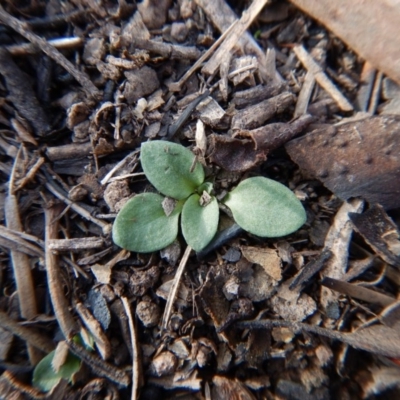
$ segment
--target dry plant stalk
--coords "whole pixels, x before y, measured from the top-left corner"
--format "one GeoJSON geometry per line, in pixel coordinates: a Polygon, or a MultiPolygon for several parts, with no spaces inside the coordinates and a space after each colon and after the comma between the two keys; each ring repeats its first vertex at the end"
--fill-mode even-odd
{"type": "Polygon", "coordinates": [[[173,304],[177,294],[181,278],[192,249],[190,246],[187,246],[177,270],[174,279],[174,281],[171,287],[168,297],[165,309],[162,320],[161,327],[161,333],[167,327],[172,310],[173,304]]]}
{"type": "MultiPolygon", "coordinates": [[[[20,312],[22,317],[26,319],[32,319],[38,315],[35,291],[35,286],[33,280],[29,259],[27,255],[17,249],[10,250],[14,276],[16,283],[19,301],[20,312]]],[[[5,214],[7,227],[16,231],[22,232],[23,228],[19,212],[18,202],[14,192],[13,184],[16,167],[18,163],[20,152],[19,151],[15,160],[12,172],[10,176],[9,185],[9,192],[5,201],[5,214]]],[[[35,365],[42,359],[42,354],[28,344],[28,351],[31,364],[35,365]]]]}
{"type": "Polygon", "coordinates": [[[315,79],[320,86],[327,91],[330,95],[337,103],[340,108],[344,111],[352,111],[353,107],[321,69],[321,68],[317,63],[306,50],[302,45],[298,45],[294,47],[293,46],[293,50],[300,61],[307,70],[313,74],[315,79]]]}
{"type": "Polygon", "coordinates": [[[45,258],[48,286],[51,300],[56,318],[63,334],[67,341],[70,341],[74,335],[78,330],[78,326],[69,310],[69,305],[65,297],[61,277],[61,273],[58,260],[58,256],[53,253],[50,247],[51,240],[58,238],[58,218],[60,211],[57,206],[52,206],[52,207],[45,209],[45,258]]]}
{"type": "Polygon", "coordinates": [[[131,344],[132,348],[132,385],[131,400],[136,400],[138,397],[138,391],[140,382],[141,374],[140,362],[139,358],[137,340],[136,332],[132,315],[129,302],[126,297],[121,297],[121,299],[125,312],[127,316],[130,333],[131,344]]]}

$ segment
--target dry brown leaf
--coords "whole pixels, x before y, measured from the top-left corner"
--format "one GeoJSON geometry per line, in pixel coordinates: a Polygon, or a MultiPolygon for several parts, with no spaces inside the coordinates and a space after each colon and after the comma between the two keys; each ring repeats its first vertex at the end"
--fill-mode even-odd
{"type": "Polygon", "coordinates": [[[280,281],[282,278],[282,263],[277,251],[273,249],[252,247],[248,246],[242,246],[241,249],[243,255],[249,262],[261,265],[264,269],[267,274],[277,281],[280,281]]]}
{"type": "Polygon", "coordinates": [[[57,345],[51,364],[53,369],[56,374],[64,364],[66,361],[69,351],[69,349],[66,341],[64,340],[65,341],[60,341],[57,345]]]}
{"type": "Polygon", "coordinates": [[[300,167],[314,177],[322,181],[326,187],[341,199],[346,200],[352,197],[361,196],[371,203],[381,203],[385,209],[392,209],[400,206],[400,188],[398,184],[400,164],[400,137],[399,133],[400,118],[392,116],[377,116],[375,117],[368,117],[361,120],[341,123],[340,126],[327,126],[315,130],[300,138],[292,140],[286,146],[289,155],[300,167]]]}

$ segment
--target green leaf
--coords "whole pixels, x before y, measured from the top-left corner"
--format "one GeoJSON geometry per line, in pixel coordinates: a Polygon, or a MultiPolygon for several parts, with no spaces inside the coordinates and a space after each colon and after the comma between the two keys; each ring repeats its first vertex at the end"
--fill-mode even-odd
{"type": "Polygon", "coordinates": [[[65,362],[56,373],[52,366],[52,362],[55,352],[56,351],[52,351],[39,362],[36,366],[33,373],[33,385],[39,389],[46,392],[50,391],[54,386],[56,386],[61,379],[65,379],[71,381],[75,373],[79,371],[81,364],[81,360],[73,354],[69,353],[65,362]]]}
{"type": "Polygon", "coordinates": [[[192,172],[191,171],[195,158],[192,152],[178,144],[165,141],[154,141],[143,143],[141,149],[141,162],[144,173],[148,179],[158,191],[167,196],[180,200],[186,198],[195,191],[197,187],[203,183],[204,179],[204,171],[202,165],[197,161],[192,172]]]}
{"type": "Polygon", "coordinates": [[[287,235],[299,229],[306,222],[306,213],[301,203],[291,191],[285,186],[275,181],[261,177],[254,177],[242,181],[233,191],[229,193],[224,202],[231,210],[236,223],[245,230],[260,237],[279,237],[287,235]]]}
{"type": "Polygon", "coordinates": [[[192,194],[186,201],[183,207],[182,214],[182,220],[181,222],[183,235],[188,245],[189,245],[196,251],[202,250],[212,239],[217,231],[219,216],[219,209],[217,201],[215,197],[211,197],[210,203],[205,206],[200,206],[200,196],[197,194],[192,194]]]}
{"type": "Polygon", "coordinates": [[[113,226],[113,241],[119,246],[130,251],[148,253],[164,248],[174,241],[178,233],[178,224],[179,216],[182,206],[179,202],[174,211],[168,217],[162,208],[163,197],[154,193],[142,193],[129,200],[120,211],[117,216],[113,226]]]}

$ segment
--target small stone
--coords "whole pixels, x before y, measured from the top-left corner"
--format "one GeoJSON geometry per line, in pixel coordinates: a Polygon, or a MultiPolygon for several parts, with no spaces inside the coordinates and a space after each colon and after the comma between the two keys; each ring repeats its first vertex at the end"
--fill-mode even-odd
{"type": "Polygon", "coordinates": [[[153,360],[150,367],[151,371],[158,376],[163,376],[172,374],[174,372],[177,365],[177,359],[175,355],[168,351],[166,351],[161,353],[156,357],[153,360]]]}
{"type": "Polygon", "coordinates": [[[158,305],[153,302],[148,300],[145,300],[138,303],[136,310],[136,314],[140,320],[146,328],[150,328],[156,326],[159,321],[161,313],[158,305]]]}

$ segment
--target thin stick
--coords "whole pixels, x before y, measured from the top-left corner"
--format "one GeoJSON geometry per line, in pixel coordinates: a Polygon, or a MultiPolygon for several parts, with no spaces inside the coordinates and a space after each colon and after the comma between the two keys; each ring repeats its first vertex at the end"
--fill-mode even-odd
{"type": "Polygon", "coordinates": [[[132,355],[132,386],[131,399],[136,400],[138,397],[138,391],[140,379],[140,368],[138,350],[136,334],[134,323],[128,299],[125,297],[120,297],[125,310],[127,316],[130,333],[132,349],[133,354],[132,355]]]}
{"type": "Polygon", "coordinates": [[[344,111],[349,111],[353,110],[353,106],[349,102],[336,87],[323,71],[317,63],[301,44],[293,47],[293,50],[299,60],[307,70],[313,74],[318,84],[329,93],[331,97],[335,100],[339,107],[344,111]]]}
{"type": "Polygon", "coordinates": [[[57,255],[54,254],[50,248],[51,239],[57,239],[58,233],[58,222],[57,218],[59,213],[58,207],[53,206],[49,208],[45,209],[45,252],[46,256],[45,258],[48,286],[51,300],[56,318],[63,334],[67,341],[70,341],[73,336],[77,331],[78,327],[72,315],[69,310],[69,305],[65,297],[63,287],[61,280],[61,273],[57,255]]]}
{"type": "Polygon", "coordinates": [[[101,185],[105,185],[110,179],[116,171],[120,168],[132,158],[138,154],[139,152],[139,150],[135,150],[129,154],[115,165],[106,175],[101,181],[101,185]]]}
{"type": "MultiPolygon", "coordinates": [[[[14,277],[16,282],[21,316],[26,319],[32,319],[38,315],[36,298],[35,287],[31,271],[31,268],[28,256],[20,251],[15,249],[10,251],[14,277]]],[[[20,216],[17,198],[13,194],[13,182],[15,175],[16,168],[21,152],[19,151],[15,159],[13,169],[10,175],[9,186],[9,192],[5,200],[5,216],[7,226],[16,231],[23,231],[23,227],[20,216]]],[[[36,365],[43,356],[35,349],[28,345],[29,358],[32,365],[36,365]]]]}
{"type": "MultiPolygon", "coordinates": [[[[67,49],[79,47],[83,44],[83,39],[79,37],[66,37],[64,38],[51,39],[47,42],[54,47],[59,50],[63,49],[67,49]]],[[[16,45],[6,46],[6,49],[11,55],[16,56],[35,54],[39,51],[38,47],[30,43],[24,43],[16,45]]]]}
{"type": "Polygon", "coordinates": [[[47,41],[29,30],[28,24],[22,23],[16,18],[7,13],[0,4],[0,21],[7,26],[13,29],[30,42],[38,47],[48,56],[63,67],[68,72],[80,83],[88,95],[96,99],[101,98],[101,93],[92,82],[86,74],[80,71],[68,60],[53,46],[47,41]]]}
{"type": "Polygon", "coordinates": [[[163,315],[161,327],[161,334],[167,327],[172,310],[173,304],[175,300],[178,290],[181,278],[192,249],[190,246],[187,246],[177,270],[168,297],[165,310],[163,315]]]}
{"type": "MultiPolygon", "coordinates": [[[[254,0],[248,9],[244,11],[234,30],[233,29],[231,33],[202,69],[202,72],[208,75],[213,75],[216,71],[225,57],[228,52],[237,44],[240,38],[248,28],[268,1],[269,0],[254,0]]],[[[263,66],[261,64],[261,69],[263,66]]]]}
{"type": "Polygon", "coordinates": [[[225,39],[231,32],[238,22],[236,19],[229,27],[217,40],[192,66],[180,79],[178,82],[173,83],[168,86],[171,91],[180,91],[182,86],[186,81],[201,65],[205,60],[211,56],[216,49],[225,39]]]}
{"type": "Polygon", "coordinates": [[[84,218],[88,220],[101,227],[104,235],[108,235],[112,229],[112,225],[98,219],[94,217],[85,209],[77,204],[73,202],[56,189],[50,182],[45,182],[44,185],[50,192],[69,206],[76,212],[84,218]]]}

